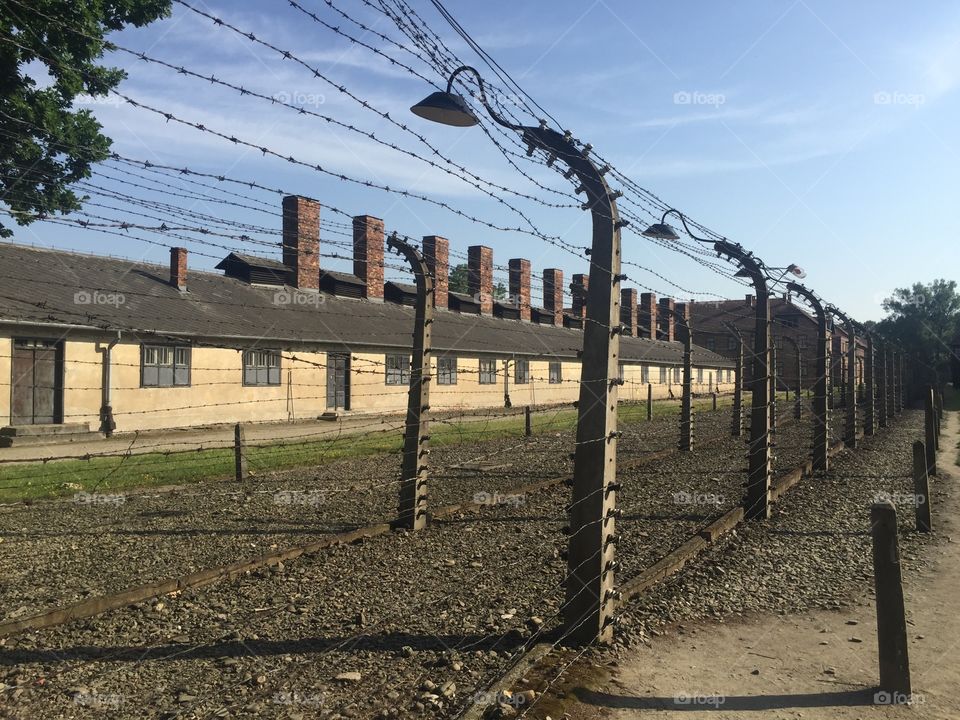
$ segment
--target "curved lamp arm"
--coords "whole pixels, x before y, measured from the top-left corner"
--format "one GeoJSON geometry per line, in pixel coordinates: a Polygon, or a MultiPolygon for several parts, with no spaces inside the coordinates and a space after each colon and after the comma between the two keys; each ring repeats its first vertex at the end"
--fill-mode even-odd
{"type": "Polygon", "coordinates": [[[471,73],[477,81],[479,88],[479,93],[481,102],[493,120],[502,126],[512,130],[523,130],[524,126],[511,123],[502,118],[491,106],[488,101],[485,92],[483,79],[478,70],[469,65],[462,65],[454,70],[449,77],[447,85],[447,93],[451,93],[453,82],[459,74],[466,72],[471,73]]]}
{"type": "Polygon", "coordinates": [[[680,220],[686,233],[693,239],[699,242],[711,244],[716,241],[696,236],[690,229],[685,215],[681,212],[673,208],[668,208],[663,214],[661,218],[661,224],[665,224],[665,221],[668,215],[673,214],[677,216],[680,220]]]}

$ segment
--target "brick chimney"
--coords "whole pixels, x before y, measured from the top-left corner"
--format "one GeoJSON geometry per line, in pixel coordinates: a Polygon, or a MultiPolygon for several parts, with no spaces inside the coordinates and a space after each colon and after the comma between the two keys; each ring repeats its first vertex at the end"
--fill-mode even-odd
{"type": "Polygon", "coordinates": [[[435,307],[444,309],[448,308],[449,286],[449,242],[445,237],[435,236],[424,236],[422,244],[424,260],[434,277],[434,285],[435,307]]]}
{"type": "Polygon", "coordinates": [[[509,293],[513,301],[517,303],[521,320],[530,321],[531,317],[531,264],[529,260],[523,259],[510,259],[508,264],[509,276],[509,293]]]}
{"type": "Polygon", "coordinates": [[[475,297],[480,304],[482,315],[492,315],[493,309],[493,250],[486,246],[477,245],[468,247],[468,292],[475,297]]]}
{"type": "Polygon", "coordinates": [[[547,315],[552,315],[552,320],[551,325],[563,327],[563,271],[560,269],[545,269],[543,272],[543,306],[547,315]]]}
{"type": "Polygon", "coordinates": [[[187,274],[187,249],[180,247],[170,247],[170,284],[182,292],[186,292],[187,274]]]}
{"type": "Polygon", "coordinates": [[[636,337],[638,334],[638,294],[637,289],[621,289],[621,323],[626,326],[631,337],[636,337]]]}
{"type": "Polygon", "coordinates": [[[658,323],[658,329],[657,338],[661,340],[674,341],[675,337],[675,317],[672,311],[675,311],[675,302],[673,298],[661,298],[659,302],[658,323]]]}
{"type": "Polygon", "coordinates": [[[364,282],[364,297],[371,300],[382,301],[384,293],[384,224],[382,220],[368,215],[362,215],[353,217],[353,240],[354,254],[353,273],[364,282]]]}
{"type": "Polygon", "coordinates": [[[283,219],[282,248],[283,263],[291,270],[291,284],[299,289],[318,290],[320,270],[319,255],[319,227],[320,205],[316,200],[299,196],[285,196],[282,202],[283,219]]]}
{"type": "Polygon", "coordinates": [[[640,293],[640,301],[638,309],[638,327],[639,337],[647,338],[653,340],[657,339],[657,299],[655,293],[640,293]]]}
{"type": "MultiPolygon", "coordinates": [[[[690,327],[691,307],[690,303],[685,302],[679,303],[679,302],[675,304],[675,310],[678,315],[685,320],[688,328],[690,327]]],[[[680,332],[675,332],[676,339],[682,341],[683,337],[680,332]]]]}
{"type": "Polygon", "coordinates": [[[589,276],[585,274],[574,274],[570,288],[572,295],[572,316],[582,319],[586,317],[586,307],[589,282],[589,276]]]}

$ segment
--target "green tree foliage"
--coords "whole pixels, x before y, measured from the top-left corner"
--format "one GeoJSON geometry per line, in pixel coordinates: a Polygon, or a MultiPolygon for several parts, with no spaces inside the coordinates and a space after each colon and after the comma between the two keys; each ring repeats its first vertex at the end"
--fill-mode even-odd
{"type": "MultiPolygon", "coordinates": [[[[0,136],[0,199],[20,225],[29,223],[33,215],[76,210],[82,201],[70,188],[71,184],[90,176],[91,165],[108,157],[111,142],[89,110],[74,107],[78,96],[103,97],[126,76],[123,70],[97,64],[108,46],[103,34],[131,25],[139,27],[170,14],[170,0],[0,0],[0,136]]],[[[0,222],[0,237],[8,237],[13,233],[0,222]]]]}
{"type": "MultiPolygon", "coordinates": [[[[457,264],[452,270],[449,275],[449,291],[464,294],[469,293],[469,271],[468,264],[457,264]]],[[[503,283],[500,282],[494,287],[493,294],[494,299],[501,301],[507,297],[507,289],[503,283]]]]}
{"type": "Polygon", "coordinates": [[[938,372],[942,380],[948,380],[952,355],[950,345],[960,330],[960,298],[956,282],[939,279],[929,284],[915,283],[912,287],[896,289],[892,296],[884,301],[883,306],[889,316],[877,324],[876,329],[882,335],[893,338],[926,368],[925,381],[931,381],[934,369],[938,372]]]}
{"type": "Polygon", "coordinates": [[[454,267],[449,276],[449,291],[464,294],[468,293],[468,264],[459,264],[454,267]]]}

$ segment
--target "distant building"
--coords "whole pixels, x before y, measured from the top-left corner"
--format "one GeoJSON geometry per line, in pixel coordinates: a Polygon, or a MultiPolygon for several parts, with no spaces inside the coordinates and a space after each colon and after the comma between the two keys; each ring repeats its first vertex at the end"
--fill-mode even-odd
{"type": "MultiPolygon", "coordinates": [[[[775,348],[777,387],[781,390],[796,388],[796,353],[799,348],[803,388],[810,389],[816,377],[817,321],[802,306],[795,304],[789,294],[770,299],[771,319],[771,334],[775,348]]],[[[752,376],[752,364],[749,360],[753,345],[756,297],[750,293],[740,300],[694,302],[688,303],[694,340],[699,346],[735,360],[738,346],[737,335],[728,326],[734,327],[744,339],[745,347],[744,377],[747,383],[752,376]]],[[[847,336],[842,327],[834,326],[831,331],[831,360],[830,373],[832,386],[838,388],[846,383],[847,336]]],[[[857,365],[858,383],[862,382],[865,344],[862,338],[858,338],[857,365]]]]}
{"type": "MultiPolygon", "coordinates": [[[[413,286],[384,280],[383,222],[368,215],[353,219],[354,273],[327,272],[320,267],[319,204],[293,195],[284,199],[284,240],[281,260],[231,252],[216,266],[222,273],[189,270],[186,250],[172,247],[170,267],[0,243],[0,264],[7,270],[0,302],[0,377],[10,378],[11,391],[0,402],[0,426],[48,424],[78,429],[129,431],[240,422],[282,421],[313,418],[329,413],[395,413],[406,408],[415,294],[413,286]]],[[[493,258],[491,249],[474,245],[469,252],[471,295],[448,292],[448,240],[431,235],[423,240],[423,253],[435,277],[437,310],[433,334],[431,406],[438,411],[512,405],[567,403],[577,399],[585,312],[576,286],[574,309],[564,312],[562,271],[545,269],[543,307],[531,305],[529,261],[510,259],[510,297],[505,303],[492,299],[493,258]]],[[[636,322],[621,339],[622,399],[645,399],[649,382],[656,397],[679,396],[682,346],[671,337],[661,340],[637,337],[636,322]]],[[[695,392],[731,389],[732,365],[722,354],[695,347],[695,392]]],[[[634,316],[636,291],[623,291],[632,300],[624,315],[634,316]]]]}

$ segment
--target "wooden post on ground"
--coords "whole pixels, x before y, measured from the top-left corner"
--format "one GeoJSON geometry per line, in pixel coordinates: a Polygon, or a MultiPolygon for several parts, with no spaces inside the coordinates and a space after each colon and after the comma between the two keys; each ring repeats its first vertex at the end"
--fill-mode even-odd
{"type": "Polygon", "coordinates": [[[712,408],[713,412],[716,412],[718,408],[718,395],[716,391],[714,391],[712,395],[712,408]]]}
{"type": "Polygon", "coordinates": [[[647,397],[646,410],[647,420],[650,421],[653,419],[653,396],[652,383],[648,383],[647,390],[647,397]]]}
{"type": "Polygon", "coordinates": [[[880,681],[879,688],[881,692],[890,693],[894,702],[907,702],[911,696],[911,687],[904,602],[897,532],[896,510],[892,502],[888,500],[871,505],[871,523],[878,637],[880,681]]]}
{"type": "Polygon", "coordinates": [[[912,465],[916,514],[916,528],[918,532],[929,532],[931,528],[931,519],[928,477],[926,463],[926,451],[923,442],[918,440],[913,443],[913,461],[912,465]]]}
{"type": "Polygon", "coordinates": [[[934,406],[934,392],[932,387],[928,387],[925,397],[925,440],[927,469],[928,475],[937,476],[936,425],[935,413],[934,406]]]}
{"type": "Polygon", "coordinates": [[[532,417],[531,410],[530,406],[525,406],[525,437],[532,437],[532,417]]]}
{"type": "Polygon", "coordinates": [[[235,479],[240,482],[248,477],[248,473],[246,453],[245,436],[242,424],[238,423],[235,426],[234,440],[235,460],[235,479]]]}

